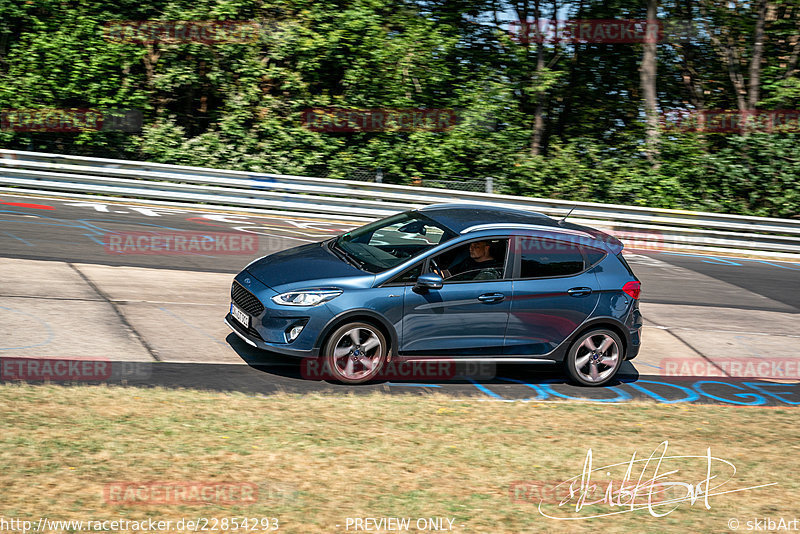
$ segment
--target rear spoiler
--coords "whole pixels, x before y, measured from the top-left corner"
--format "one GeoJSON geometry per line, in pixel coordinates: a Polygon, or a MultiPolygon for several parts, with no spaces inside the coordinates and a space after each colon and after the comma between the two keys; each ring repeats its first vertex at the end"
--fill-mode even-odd
{"type": "Polygon", "coordinates": [[[593,238],[604,245],[607,251],[615,255],[617,255],[622,252],[624,245],[619,239],[609,234],[593,228],[566,222],[560,222],[559,225],[565,228],[575,229],[588,234],[593,238]]]}
{"type": "Polygon", "coordinates": [[[586,231],[595,238],[605,244],[609,252],[615,255],[617,255],[622,252],[624,245],[618,238],[607,233],[595,229],[587,228],[586,231]]]}

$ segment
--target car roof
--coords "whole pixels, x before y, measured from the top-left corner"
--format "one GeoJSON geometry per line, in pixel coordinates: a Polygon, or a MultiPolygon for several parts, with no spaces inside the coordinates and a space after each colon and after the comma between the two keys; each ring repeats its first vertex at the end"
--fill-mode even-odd
{"type": "Polygon", "coordinates": [[[593,228],[564,221],[558,221],[541,213],[497,206],[476,204],[436,204],[420,208],[419,212],[457,233],[462,235],[483,230],[494,230],[499,229],[543,231],[551,237],[569,235],[582,237],[580,242],[585,245],[599,246],[615,254],[622,250],[623,244],[615,237],[593,228]]]}
{"type": "Polygon", "coordinates": [[[554,227],[558,228],[558,222],[544,214],[516,209],[495,206],[475,204],[434,204],[417,210],[460,235],[480,226],[497,224],[520,225],[532,225],[554,227]]]}

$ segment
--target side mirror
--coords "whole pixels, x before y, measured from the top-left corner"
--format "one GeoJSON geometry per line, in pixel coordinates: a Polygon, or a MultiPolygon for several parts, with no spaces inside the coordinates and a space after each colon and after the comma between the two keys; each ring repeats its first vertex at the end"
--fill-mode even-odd
{"type": "Polygon", "coordinates": [[[415,289],[441,289],[443,285],[443,280],[441,276],[433,272],[429,272],[421,275],[417,278],[415,289]]]}

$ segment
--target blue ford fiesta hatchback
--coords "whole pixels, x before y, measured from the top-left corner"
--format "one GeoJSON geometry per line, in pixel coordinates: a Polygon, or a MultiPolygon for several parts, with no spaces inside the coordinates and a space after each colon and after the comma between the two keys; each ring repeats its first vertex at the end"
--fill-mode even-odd
{"type": "Polygon", "coordinates": [[[286,250],[255,260],[236,276],[231,289],[231,307],[225,323],[244,341],[255,347],[303,358],[317,358],[337,381],[353,384],[375,379],[388,361],[481,361],[525,363],[562,363],[571,379],[578,384],[597,387],[611,381],[623,361],[634,358],[639,350],[642,321],[638,306],[640,283],[622,256],[622,242],[600,231],[530,212],[479,205],[443,204],[402,213],[369,224],[329,240],[286,250]]]}

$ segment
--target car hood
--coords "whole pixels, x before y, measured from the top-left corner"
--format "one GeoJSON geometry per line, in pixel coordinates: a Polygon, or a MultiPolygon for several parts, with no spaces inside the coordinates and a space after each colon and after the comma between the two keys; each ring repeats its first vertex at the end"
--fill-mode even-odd
{"type": "Polygon", "coordinates": [[[306,280],[313,283],[318,281],[345,277],[364,276],[364,272],[342,260],[331,252],[328,248],[327,242],[304,245],[285,250],[259,259],[250,264],[246,270],[259,281],[271,288],[276,290],[286,285],[306,280]]]}

